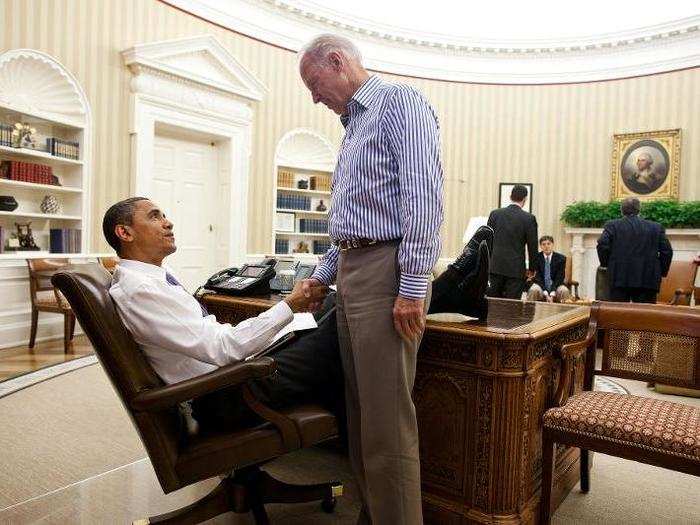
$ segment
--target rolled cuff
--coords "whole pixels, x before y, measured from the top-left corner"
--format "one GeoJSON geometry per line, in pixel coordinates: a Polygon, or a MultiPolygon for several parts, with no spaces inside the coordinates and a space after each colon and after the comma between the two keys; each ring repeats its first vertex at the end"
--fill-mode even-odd
{"type": "Polygon", "coordinates": [[[429,275],[419,275],[401,274],[399,285],[399,296],[409,299],[424,299],[427,294],[427,290],[429,279],[429,275]]]}
{"type": "Polygon", "coordinates": [[[335,275],[333,271],[327,267],[323,265],[319,265],[314,272],[310,278],[316,279],[326,286],[332,285],[335,279],[335,275]]]}

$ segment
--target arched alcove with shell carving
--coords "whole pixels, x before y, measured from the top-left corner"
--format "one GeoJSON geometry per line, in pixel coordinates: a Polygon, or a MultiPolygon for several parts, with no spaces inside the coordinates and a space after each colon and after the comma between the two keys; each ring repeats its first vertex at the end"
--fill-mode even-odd
{"type": "Polygon", "coordinates": [[[292,255],[296,258],[303,257],[307,253],[311,256],[316,256],[325,252],[324,247],[329,246],[330,240],[327,233],[328,210],[330,206],[330,182],[336,159],[335,149],[327,138],[312,129],[299,128],[287,132],[278,143],[275,154],[273,202],[273,252],[277,255],[292,255]],[[305,246],[308,251],[303,251],[300,246],[305,246]]]}

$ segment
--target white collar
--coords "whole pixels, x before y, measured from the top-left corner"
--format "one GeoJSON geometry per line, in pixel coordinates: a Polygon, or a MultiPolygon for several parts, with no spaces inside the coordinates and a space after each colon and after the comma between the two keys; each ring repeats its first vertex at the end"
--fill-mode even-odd
{"type": "Polygon", "coordinates": [[[125,259],[121,259],[117,265],[128,270],[133,271],[164,280],[166,280],[166,268],[137,260],[125,259]]]}

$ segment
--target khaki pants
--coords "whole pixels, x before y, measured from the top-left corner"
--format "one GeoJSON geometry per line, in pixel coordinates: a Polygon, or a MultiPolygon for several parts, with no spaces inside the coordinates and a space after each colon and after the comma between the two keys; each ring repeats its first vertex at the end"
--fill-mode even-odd
{"type": "MultiPolygon", "coordinates": [[[[350,462],[360,490],[362,508],[358,522],[376,525],[420,525],[422,520],[418,434],[415,408],[411,396],[415,377],[418,342],[408,344],[401,339],[393,325],[393,306],[398,293],[399,268],[397,259],[398,241],[342,252],[339,259],[337,313],[339,343],[345,378],[350,462]]],[[[430,297],[428,295],[425,307],[427,312],[430,297]]]]}
{"type": "MultiPolygon", "coordinates": [[[[546,300],[545,293],[541,287],[537,284],[532,284],[527,293],[527,300],[532,301],[537,301],[546,300]]],[[[554,302],[560,303],[568,300],[572,296],[569,290],[565,285],[561,285],[555,290],[555,295],[554,302]]]]}

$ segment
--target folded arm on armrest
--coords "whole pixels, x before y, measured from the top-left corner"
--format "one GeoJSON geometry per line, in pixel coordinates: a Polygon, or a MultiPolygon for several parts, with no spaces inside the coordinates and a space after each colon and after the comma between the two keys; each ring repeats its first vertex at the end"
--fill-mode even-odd
{"type": "Polygon", "coordinates": [[[177,383],[142,391],[129,401],[131,408],[136,411],[156,411],[173,406],[181,402],[190,400],[227,387],[244,383],[252,379],[257,379],[269,376],[275,371],[275,364],[272,358],[262,357],[257,359],[224,366],[212,372],[177,383]]]}

